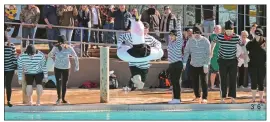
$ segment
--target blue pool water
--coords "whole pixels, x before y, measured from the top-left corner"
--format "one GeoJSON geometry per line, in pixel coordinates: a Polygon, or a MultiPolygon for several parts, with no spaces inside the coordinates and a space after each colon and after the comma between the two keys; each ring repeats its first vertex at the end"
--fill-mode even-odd
{"type": "Polygon", "coordinates": [[[94,112],[32,112],[5,112],[5,120],[266,120],[266,111],[259,111],[253,110],[255,111],[247,110],[212,110],[208,111],[126,111],[94,112]]]}

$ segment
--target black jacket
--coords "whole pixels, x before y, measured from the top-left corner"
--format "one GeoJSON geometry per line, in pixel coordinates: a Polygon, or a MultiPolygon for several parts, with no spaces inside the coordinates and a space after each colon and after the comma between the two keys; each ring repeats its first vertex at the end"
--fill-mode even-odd
{"type": "Polygon", "coordinates": [[[260,46],[266,41],[261,42],[257,42],[255,39],[251,41],[246,45],[247,51],[249,51],[249,56],[250,60],[248,65],[250,66],[248,67],[259,66],[265,65],[266,61],[266,51],[260,46]]]}

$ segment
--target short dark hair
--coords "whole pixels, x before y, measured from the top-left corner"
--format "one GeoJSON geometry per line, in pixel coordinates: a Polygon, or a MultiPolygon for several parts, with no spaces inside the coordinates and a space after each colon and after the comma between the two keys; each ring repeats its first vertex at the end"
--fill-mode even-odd
{"type": "Polygon", "coordinates": [[[147,29],[151,26],[146,22],[143,22],[144,28],[148,28],[147,29]]]}
{"type": "Polygon", "coordinates": [[[168,6],[164,6],[164,10],[168,9],[166,8],[170,9],[170,7],[168,6]]]}

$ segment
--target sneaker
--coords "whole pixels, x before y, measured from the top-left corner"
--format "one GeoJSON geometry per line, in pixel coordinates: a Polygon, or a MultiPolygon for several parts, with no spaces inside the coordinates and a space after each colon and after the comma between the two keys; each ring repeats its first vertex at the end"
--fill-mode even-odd
{"type": "Polygon", "coordinates": [[[135,75],[135,77],[134,75],[132,79],[131,77],[131,81],[134,83],[134,87],[137,87],[139,89],[143,89],[144,85],[144,84],[141,80],[141,76],[139,75],[135,75]]]}
{"type": "Polygon", "coordinates": [[[244,89],[244,86],[241,85],[239,88],[242,89],[244,89]]]}
{"type": "Polygon", "coordinates": [[[13,106],[10,102],[9,100],[7,104],[10,108],[11,107],[13,106]]]}
{"type": "Polygon", "coordinates": [[[181,104],[180,99],[172,99],[172,100],[167,103],[170,104],[180,104],[180,102],[181,104]]]}
{"type": "Polygon", "coordinates": [[[56,102],[56,105],[59,105],[61,100],[62,99],[58,99],[56,102]]]}
{"type": "Polygon", "coordinates": [[[204,98],[201,102],[201,103],[206,104],[207,104],[207,100],[205,99],[204,98]]]}

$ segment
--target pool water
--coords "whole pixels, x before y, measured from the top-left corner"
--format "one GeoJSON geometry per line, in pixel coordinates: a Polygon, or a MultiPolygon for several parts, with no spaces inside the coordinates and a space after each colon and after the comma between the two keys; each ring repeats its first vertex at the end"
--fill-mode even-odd
{"type": "Polygon", "coordinates": [[[224,110],[208,110],[206,111],[124,111],[92,112],[5,112],[5,120],[266,120],[266,111],[260,110],[224,110]]]}

